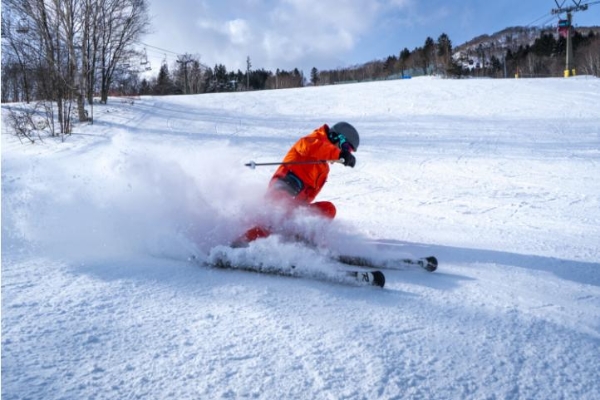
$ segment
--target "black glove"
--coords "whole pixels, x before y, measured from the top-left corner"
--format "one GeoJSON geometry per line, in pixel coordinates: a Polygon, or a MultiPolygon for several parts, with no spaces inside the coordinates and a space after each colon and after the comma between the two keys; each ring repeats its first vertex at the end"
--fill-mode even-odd
{"type": "Polygon", "coordinates": [[[340,154],[340,159],[341,159],[345,160],[343,162],[344,166],[349,166],[353,168],[354,167],[356,163],[356,159],[355,158],[350,151],[346,150],[342,150],[340,154]]]}

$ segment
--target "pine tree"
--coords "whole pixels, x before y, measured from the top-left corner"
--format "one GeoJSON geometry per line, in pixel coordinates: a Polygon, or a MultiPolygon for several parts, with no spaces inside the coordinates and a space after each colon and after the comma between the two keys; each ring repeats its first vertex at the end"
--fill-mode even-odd
{"type": "Polygon", "coordinates": [[[423,71],[425,75],[428,73],[431,66],[435,57],[435,42],[431,37],[427,37],[424,45],[422,53],[423,71]]]}
{"type": "Polygon", "coordinates": [[[405,71],[408,67],[408,61],[411,55],[410,49],[409,51],[408,48],[404,48],[401,52],[399,56],[399,62],[402,76],[406,75],[405,74],[405,71]]]}
{"type": "Polygon", "coordinates": [[[311,83],[315,86],[317,86],[320,79],[319,78],[319,72],[316,67],[313,67],[311,70],[311,83]]]}
{"type": "Polygon", "coordinates": [[[450,39],[447,34],[443,33],[438,37],[437,48],[438,65],[440,70],[444,73],[451,67],[452,55],[452,43],[450,39]]]}
{"type": "Polygon", "coordinates": [[[173,82],[169,72],[168,64],[164,63],[161,66],[158,76],[156,86],[154,90],[155,94],[162,95],[172,94],[173,88],[173,82]]]}

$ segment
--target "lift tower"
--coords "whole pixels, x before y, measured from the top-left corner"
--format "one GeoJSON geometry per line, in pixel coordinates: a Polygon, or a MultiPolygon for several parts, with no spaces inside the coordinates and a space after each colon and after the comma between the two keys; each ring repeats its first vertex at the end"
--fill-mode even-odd
{"type": "Polygon", "coordinates": [[[559,29],[561,28],[566,29],[566,43],[567,47],[566,52],[566,65],[564,73],[565,77],[575,76],[576,72],[573,63],[572,34],[572,12],[583,11],[588,9],[588,4],[581,4],[581,0],[577,1],[573,0],[574,6],[564,7],[565,0],[563,0],[561,4],[559,4],[558,0],[554,0],[558,8],[552,10],[552,14],[558,14],[567,13],[567,21],[561,20],[559,23],[559,29]]]}

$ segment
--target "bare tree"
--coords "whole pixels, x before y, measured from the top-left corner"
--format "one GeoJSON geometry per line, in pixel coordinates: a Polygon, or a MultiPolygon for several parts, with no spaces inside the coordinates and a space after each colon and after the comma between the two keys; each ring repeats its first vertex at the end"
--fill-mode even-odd
{"type": "Polygon", "coordinates": [[[190,82],[191,68],[194,63],[198,63],[198,60],[192,55],[187,53],[182,55],[178,56],[173,73],[174,81],[175,85],[179,88],[183,88],[182,93],[187,94],[194,93],[191,91],[190,82]]]}
{"type": "Polygon", "coordinates": [[[198,59],[193,61],[191,65],[189,80],[190,85],[191,93],[196,94],[203,92],[203,88],[204,72],[207,68],[207,67],[201,64],[198,56],[198,59]]]}
{"type": "Polygon", "coordinates": [[[588,75],[592,75],[600,77],[600,35],[595,35],[597,36],[591,38],[588,44],[578,51],[578,54],[576,55],[577,63],[580,69],[580,73],[588,75]]]}
{"type": "MultiPolygon", "coordinates": [[[[136,53],[132,50],[135,42],[146,30],[149,25],[147,0],[2,0],[3,12],[3,28],[13,21],[19,21],[18,35],[5,35],[3,30],[3,39],[7,37],[10,52],[3,51],[3,72],[10,64],[20,68],[10,68],[10,78],[22,83],[9,85],[3,73],[3,87],[16,87],[20,98],[29,101],[31,96],[56,103],[61,134],[71,132],[71,111],[76,100],[79,118],[82,122],[87,119],[85,108],[85,97],[92,103],[96,77],[100,75],[102,100],[106,102],[116,71],[122,72],[128,59],[136,53]],[[6,57],[11,64],[5,63],[6,57]]],[[[124,74],[116,73],[120,80],[124,74]]]]}
{"type": "Polygon", "coordinates": [[[98,12],[100,16],[99,22],[97,51],[98,59],[98,66],[100,70],[101,102],[106,103],[115,71],[119,69],[128,68],[127,62],[136,53],[130,48],[142,34],[146,33],[149,25],[148,10],[148,4],[146,0],[100,0],[98,12]]]}
{"type": "Polygon", "coordinates": [[[55,0],[46,2],[42,0],[6,0],[4,6],[8,6],[21,21],[27,21],[29,34],[29,40],[25,42],[22,51],[26,53],[29,60],[33,59],[32,55],[37,52],[39,56],[36,61],[36,69],[45,71],[46,79],[40,86],[39,95],[44,99],[57,102],[59,119],[61,133],[68,133],[70,128],[68,113],[65,109],[68,88],[70,84],[68,70],[68,54],[66,50],[65,42],[68,38],[69,33],[64,31],[65,26],[61,24],[67,11],[61,9],[63,2],[59,0],[55,0]]]}
{"type": "Polygon", "coordinates": [[[13,26],[10,16],[5,17],[3,12],[2,19],[2,34],[3,42],[9,46],[3,48],[2,57],[2,101],[5,102],[12,97],[12,101],[21,101],[30,102],[32,93],[31,80],[32,71],[30,64],[29,55],[26,50],[26,44],[28,37],[29,30],[24,27],[13,26]]]}

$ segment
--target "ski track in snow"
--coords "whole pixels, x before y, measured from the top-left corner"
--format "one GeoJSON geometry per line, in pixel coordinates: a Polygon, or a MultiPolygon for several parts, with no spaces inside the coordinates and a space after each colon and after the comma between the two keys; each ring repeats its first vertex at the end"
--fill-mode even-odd
{"type": "Polygon", "coordinates": [[[7,134],[7,106],[2,106],[2,399],[144,398],[435,399],[596,399],[600,390],[600,277],[600,79],[581,77],[575,79],[465,80],[421,79],[262,92],[143,98],[132,103],[112,98],[108,105],[96,105],[94,126],[80,126],[64,144],[50,139],[27,146],[7,134]],[[321,125],[347,119],[362,132],[355,170],[333,165],[329,182],[318,198],[334,201],[339,215],[331,225],[301,216],[285,219],[274,210],[261,209],[262,195],[274,168],[246,169],[244,162],[278,161],[296,139],[321,125]],[[288,278],[237,271],[204,268],[187,260],[191,254],[205,261],[219,248],[233,258],[273,265],[296,265],[319,276],[335,266],[327,258],[327,251],[278,241],[277,236],[253,244],[247,249],[228,250],[222,247],[257,219],[274,222],[323,242],[330,251],[384,257],[437,255],[441,267],[433,274],[413,269],[386,272],[385,290],[307,278],[288,278]]]}

